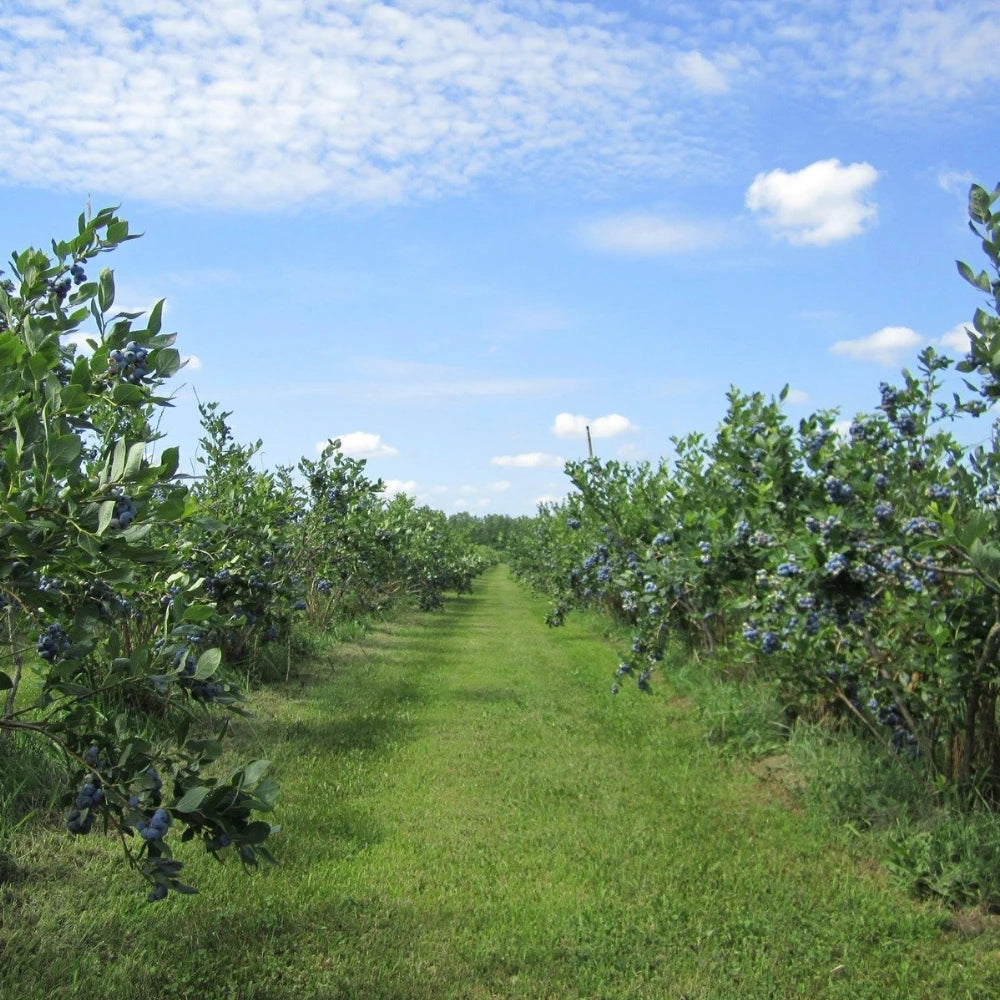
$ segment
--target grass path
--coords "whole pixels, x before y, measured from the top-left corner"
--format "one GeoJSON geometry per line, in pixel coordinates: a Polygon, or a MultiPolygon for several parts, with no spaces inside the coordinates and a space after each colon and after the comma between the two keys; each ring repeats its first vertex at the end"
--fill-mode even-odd
{"type": "Polygon", "coordinates": [[[188,868],[202,895],[147,907],[130,879],[115,873],[101,841],[36,838],[28,878],[0,895],[0,997],[219,998],[356,998],[360,1000],[451,1000],[455,998],[852,998],[994,998],[1000,991],[1000,937],[993,928],[976,937],[962,934],[944,910],[904,898],[869,864],[848,855],[837,834],[816,828],[753,775],[719,763],[682,707],[665,692],[646,698],[630,687],[613,699],[608,691],[615,650],[579,621],[555,631],[542,626],[543,608],[497,568],[440,614],[384,629],[301,684],[255,697],[259,719],[239,736],[245,753],[274,757],[283,787],[275,846],[282,867],[248,878],[197,857],[188,868]]]}

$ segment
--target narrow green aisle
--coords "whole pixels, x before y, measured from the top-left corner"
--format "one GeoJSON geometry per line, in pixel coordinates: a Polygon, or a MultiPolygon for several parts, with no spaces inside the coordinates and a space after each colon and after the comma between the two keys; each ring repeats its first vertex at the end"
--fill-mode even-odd
{"type": "Polygon", "coordinates": [[[71,917],[42,901],[38,923],[48,931],[53,969],[68,941],[83,949],[108,939],[129,941],[112,963],[95,963],[94,976],[53,992],[51,983],[19,989],[18,997],[92,996],[97,985],[109,997],[357,998],[361,1000],[450,1000],[454,998],[848,998],[995,997],[1000,984],[997,936],[968,940],[944,931],[945,914],[902,897],[868,865],[853,861],[755,778],[719,763],[683,710],[663,690],[648,698],[630,687],[615,699],[609,691],[615,648],[575,620],[555,631],[543,626],[544,604],[521,592],[501,566],[477,583],[476,593],[448,601],[446,612],[384,629],[295,690],[257,698],[262,717],[243,738],[276,759],[283,790],[275,848],[282,866],[244,881],[203,861],[191,865],[203,895],[169,905],[71,917]],[[196,952],[196,968],[171,969],[171,955],[196,952]]]}

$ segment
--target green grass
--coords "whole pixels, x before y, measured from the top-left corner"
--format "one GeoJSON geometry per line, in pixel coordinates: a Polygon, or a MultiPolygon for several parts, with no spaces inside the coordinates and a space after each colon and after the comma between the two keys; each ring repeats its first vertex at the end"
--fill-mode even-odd
{"type": "Polygon", "coordinates": [[[236,866],[194,856],[187,872],[202,894],[147,906],[138,884],[114,862],[114,847],[94,836],[72,840],[40,828],[19,832],[21,878],[0,888],[0,997],[37,998],[363,998],[369,1000],[477,998],[880,998],[993,998],[1000,990],[1000,930],[986,917],[955,916],[937,904],[910,899],[835,827],[807,821],[786,793],[739,762],[722,761],[686,702],[661,687],[649,698],[628,685],[616,699],[609,692],[615,652],[588,620],[571,620],[563,630],[543,627],[544,603],[526,596],[499,567],[482,579],[475,594],[451,600],[445,612],[382,628],[352,647],[330,650],[289,685],[256,695],[257,721],[237,731],[242,755],[272,757],[283,788],[274,847],[282,866],[243,879],[236,866]]]}

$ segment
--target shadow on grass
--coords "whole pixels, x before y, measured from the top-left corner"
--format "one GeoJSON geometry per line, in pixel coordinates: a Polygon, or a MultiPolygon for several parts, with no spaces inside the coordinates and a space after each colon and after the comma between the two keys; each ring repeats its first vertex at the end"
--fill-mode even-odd
{"type": "Polygon", "coordinates": [[[412,738],[415,726],[410,714],[412,708],[426,701],[426,695],[416,683],[406,682],[374,684],[365,679],[364,697],[323,718],[289,721],[282,719],[257,720],[253,727],[254,741],[274,750],[281,758],[293,760],[300,755],[310,759],[318,754],[334,757],[360,751],[371,753],[391,753],[399,744],[412,738]]]}

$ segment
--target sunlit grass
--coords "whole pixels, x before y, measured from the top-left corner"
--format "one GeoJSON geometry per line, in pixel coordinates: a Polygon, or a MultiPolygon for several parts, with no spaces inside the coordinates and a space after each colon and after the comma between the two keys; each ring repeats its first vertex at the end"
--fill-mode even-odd
{"type": "Polygon", "coordinates": [[[867,858],[850,853],[837,830],[809,822],[747,768],[722,762],[690,711],[662,688],[651,698],[628,686],[616,699],[609,694],[615,651],[582,619],[554,631],[543,626],[544,610],[497,568],[468,596],[450,600],[446,612],[383,628],[353,646],[334,648],[287,685],[256,694],[257,721],[237,729],[240,756],[274,758],[283,789],[274,848],[282,865],[244,879],[231,860],[223,867],[194,855],[187,872],[202,894],[147,906],[140,886],[115,863],[113,844],[38,830],[23,843],[20,879],[0,890],[0,996],[35,997],[438,998],[530,998],[993,997],[1000,983],[1000,941],[995,928],[964,938],[945,909],[906,898],[867,858]]]}

